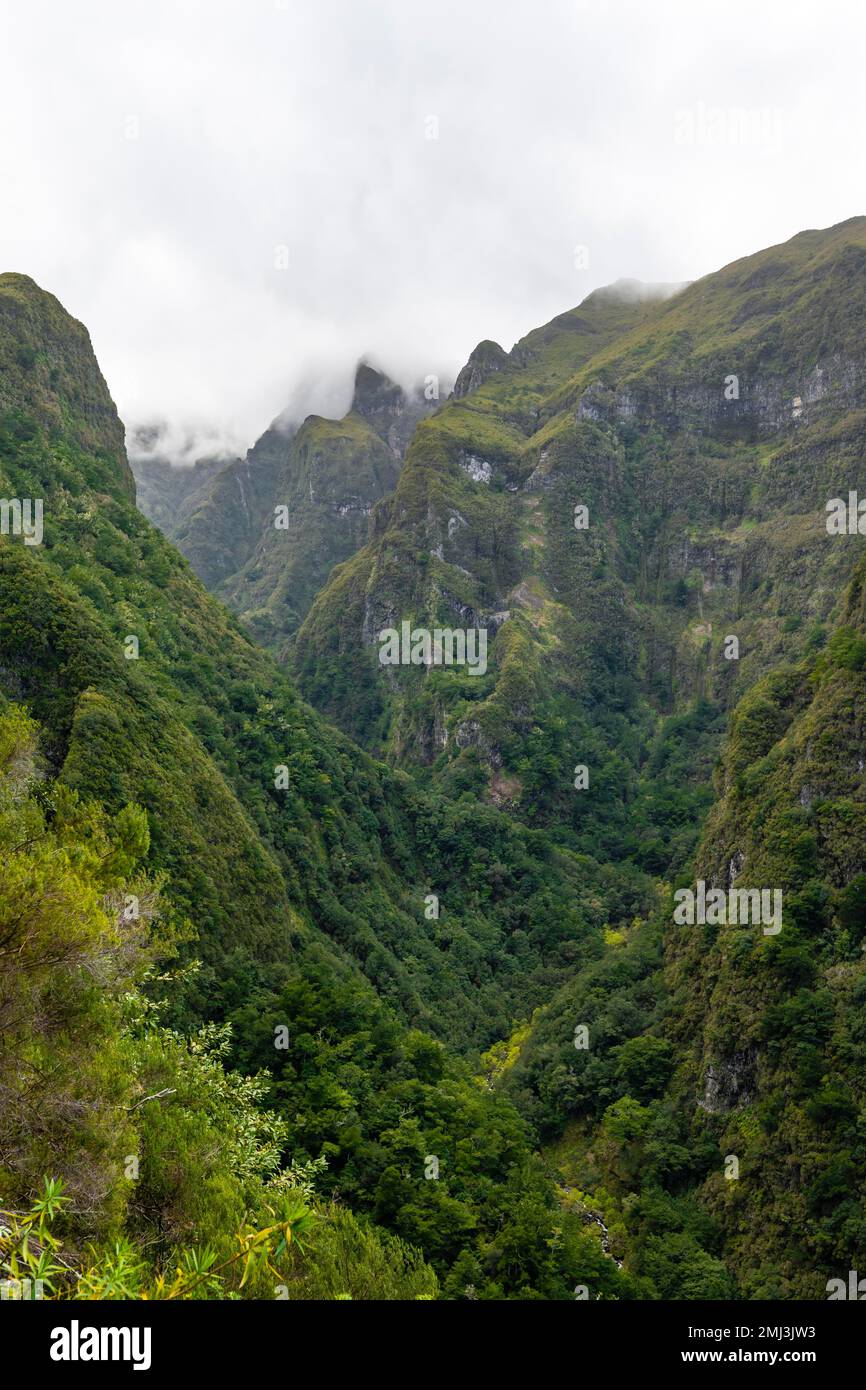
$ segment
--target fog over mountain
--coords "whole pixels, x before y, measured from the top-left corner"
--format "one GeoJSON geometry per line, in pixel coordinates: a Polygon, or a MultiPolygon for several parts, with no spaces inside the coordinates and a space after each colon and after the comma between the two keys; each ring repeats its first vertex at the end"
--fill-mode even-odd
{"type": "Polygon", "coordinates": [[[161,419],[180,453],[242,453],[286,404],[338,418],[349,402],[354,365],[366,354],[404,386],[432,372],[454,376],[478,340],[492,336],[504,346],[622,275],[652,282],[689,280],[808,226],[828,226],[852,214],[852,150],[862,149],[857,7],[850,3],[754,7],[740,0],[712,9],[674,0],[659,11],[641,4],[548,0],[542,8],[444,0],[435,6],[386,0],[372,8],[340,0],[134,0],[121,6],[86,0],[73,8],[6,0],[0,70],[0,122],[5,160],[0,270],[26,270],[86,322],[122,417],[130,427],[161,419]]]}
{"type": "MultiPolygon", "coordinates": [[[[552,1302],[621,1375],[648,1364],[813,1362],[854,1359],[831,1301],[866,1299],[866,461],[866,252],[860,59],[866,14],[852,3],[698,6],[681,0],[440,0],[0,0],[0,1305],[26,1300],[27,1349],[42,1363],[111,1360],[213,1380],[212,1369],[285,1373],[287,1326],[318,1352],[315,1323],[286,1303],[507,1302],[552,1302]]],[[[416,1370],[401,1348],[381,1365],[416,1370]]]]}

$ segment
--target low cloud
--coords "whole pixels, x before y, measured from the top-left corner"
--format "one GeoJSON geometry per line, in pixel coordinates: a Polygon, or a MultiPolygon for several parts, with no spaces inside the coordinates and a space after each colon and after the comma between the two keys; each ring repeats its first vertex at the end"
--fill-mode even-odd
{"type": "Polygon", "coordinates": [[[345,0],[134,0],[120,6],[85,0],[66,6],[7,0],[0,63],[0,120],[4,157],[0,268],[28,272],[88,324],[108,383],[130,430],[158,420],[183,461],[198,451],[242,452],[280,412],[337,414],[348,401],[354,364],[369,354],[405,385],[432,373],[453,378],[478,340],[492,337],[505,346],[622,275],[653,282],[690,280],[807,226],[827,225],[864,210],[851,202],[863,131],[859,71],[864,15],[854,3],[789,3],[781,26],[777,10],[736,0],[714,10],[677,0],[665,5],[548,0],[542,8],[525,3],[383,0],[374,7],[345,0]]]}

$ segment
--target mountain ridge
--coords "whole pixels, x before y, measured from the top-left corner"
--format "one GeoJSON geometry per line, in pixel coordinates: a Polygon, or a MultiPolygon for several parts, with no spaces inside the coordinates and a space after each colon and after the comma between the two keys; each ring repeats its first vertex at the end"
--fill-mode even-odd
{"type": "MultiPolygon", "coordinates": [[[[184,559],[134,509],[93,360],[50,374],[84,347],[74,325],[56,347],[46,330],[28,410],[32,322],[57,320],[54,300],[0,317],[0,360],[15,364],[0,425],[0,488],[46,501],[44,546],[0,536],[0,763],[21,740],[22,703],[41,728],[40,754],[16,752],[13,798],[36,786],[29,809],[88,863],[88,837],[115,836],[111,862],[127,864],[132,839],[165,901],[162,930],[179,937],[180,970],[164,990],[176,1030],[231,1024],[233,1065],[268,1078],[254,1114],[286,1126],[274,1162],[326,1163],[318,1186],[381,1234],[420,1248],[444,1297],[572,1299],[575,1280],[604,1298],[814,1299],[855,1263],[866,1226],[862,1002],[866,994],[866,586],[861,535],[827,527],[827,502],[857,492],[866,458],[866,364],[857,330],[866,302],[866,219],[858,218],[744,258],[664,299],[600,295],[528,335],[518,356],[482,351],[475,384],[415,420],[403,463],[388,432],[404,422],[393,386],[364,365],[354,409],[339,423],[316,417],[264,449],[261,493],[244,504],[262,545],[234,600],[296,675],[299,687],[203,588],[184,559]],[[293,513],[306,499],[330,526],[363,459],[369,467],[369,512],[333,569],[306,512],[311,604],[301,624],[268,516],[290,455],[293,513]],[[380,661],[380,633],[401,627],[486,628],[486,670],[380,661]],[[677,922],[674,896],[695,886],[782,895],[779,928],[677,922]],[[89,831],[70,812],[69,795],[89,806],[89,831]],[[424,1175],[431,1154],[443,1168],[435,1183],[424,1175]]],[[[70,1184],[75,1233],[106,1239],[120,1231],[171,1261],[161,1231],[210,1222],[158,1160],[196,1095],[138,1120],[146,1164],[143,1194],[118,1187],[105,1137],[113,1111],[97,1080],[96,1053],[132,1048],[140,1081],[153,1076],[132,1038],[89,1022],[77,1058],[96,1118],[72,1149],[59,1115],[39,1137],[28,1131],[20,1068],[0,1062],[0,1097],[16,1096],[14,1159],[0,1181],[27,1199],[43,1171],[59,1171],[70,1184]],[[97,1160],[109,1205],[95,1205],[83,1177],[97,1160]]],[[[224,1177],[238,1213],[262,1194],[235,1170],[224,1177]]],[[[129,1116],[140,1096],[117,1062],[111,1084],[129,1116]]],[[[33,903],[43,870],[28,860],[33,903]]]]}

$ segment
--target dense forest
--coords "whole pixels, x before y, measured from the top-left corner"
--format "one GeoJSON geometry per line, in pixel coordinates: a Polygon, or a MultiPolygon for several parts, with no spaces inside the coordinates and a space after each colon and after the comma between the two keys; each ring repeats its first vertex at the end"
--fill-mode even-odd
{"type": "Polygon", "coordinates": [[[866,218],[752,255],[676,293],[618,283],[504,350],[480,343],[446,400],[412,397],[362,365],[348,416],[268,431],[246,457],[180,477],[151,465],[136,489],[120,423],[84,329],[26,275],[0,275],[0,496],[42,501],[44,536],[5,524],[0,541],[0,1270],[5,1279],[41,1279],[48,1298],[529,1299],[813,1299],[856,1264],[866,1238],[866,963],[866,559],[857,526],[832,534],[826,504],[862,487],[866,370],[859,327],[866,302],[866,218]],[[488,632],[487,669],[381,664],[377,635],[402,623],[488,632]],[[781,928],[675,922],[675,895],[696,884],[782,893],[781,928]]]}

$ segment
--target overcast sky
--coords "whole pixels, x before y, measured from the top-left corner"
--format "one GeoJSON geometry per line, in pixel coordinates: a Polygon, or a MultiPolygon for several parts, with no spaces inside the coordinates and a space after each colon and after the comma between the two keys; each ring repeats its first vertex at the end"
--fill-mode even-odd
{"type": "Polygon", "coordinates": [[[454,374],[479,338],[493,337],[504,345],[581,300],[592,288],[624,276],[653,281],[691,279],[807,227],[825,226],[866,211],[864,188],[864,8],[860,2],[637,0],[175,0],[0,0],[0,269],[28,272],[87,324],[112,393],[127,425],[158,418],[197,430],[196,451],[212,436],[235,449],[245,448],[289,401],[300,412],[342,410],[354,361],[365,354],[403,381],[434,372],[454,374]]]}

